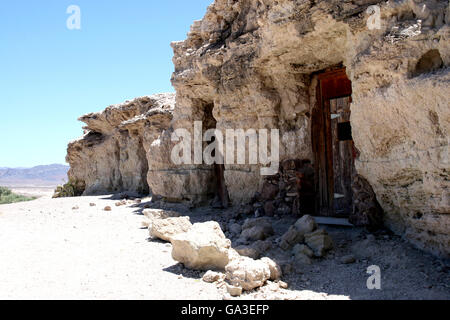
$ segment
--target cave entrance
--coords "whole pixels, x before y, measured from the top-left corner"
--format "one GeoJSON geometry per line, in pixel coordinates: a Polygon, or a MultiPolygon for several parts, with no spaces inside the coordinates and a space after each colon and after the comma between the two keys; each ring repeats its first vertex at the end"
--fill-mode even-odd
{"type": "MultiPolygon", "coordinates": [[[[213,163],[213,167],[214,191],[213,189],[214,198],[211,203],[212,207],[220,209],[229,207],[230,200],[225,181],[224,172],[225,174],[225,168],[224,164],[213,163]]],[[[204,131],[211,129],[215,129],[217,126],[217,121],[213,115],[214,103],[205,104],[204,109],[202,122],[204,131]]],[[[205,144],[213,143],[217,137],[212,137],[212,140],[205,144]]],[[[215,150],[211,156],[215,156],[215,150]]]]}
{"type": "Polygon", "coordinates": [[[316,213],[320,216],[329,216],[346,218],[351,214],[353,202],[352,182],[355,172],[354,160],[356,154],[352,137],[350,118],[350,105],[352,101],[352,85],[345,72],[345,67],[317,74],[316,102],[312,112],[312,138],[315,170],[316,200],[316,213]]]}

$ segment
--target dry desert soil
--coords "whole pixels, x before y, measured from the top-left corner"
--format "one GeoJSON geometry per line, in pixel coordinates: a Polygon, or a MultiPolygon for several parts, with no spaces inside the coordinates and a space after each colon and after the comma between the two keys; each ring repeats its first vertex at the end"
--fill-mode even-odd
{"type": "MultiPolygon", "coordinates": [[[[113,196],[88,197],[51,199],[47,193],[35,201],[0,206],[0,299],[201,299],[230,299],[222,285],[204,283],[201,279],[203,272],[188,270],[171,258],[171,244],[149,239],[148,230],[142,228],[142,211],[150,199],[142,199],[141,203],[129,200],[126,205],[117,207],[113,196]],[[110,206],[112,211],[104,211],[105,206],[110,206]]],[[[416,249],[401,239],[384,231],[370,236],[365,230],[326,227],[335,242],[335,249],[325,258],[302,270],[285,275],[282,280],[289,284],[288,290],[280,289],[276,283],[270,283],[256,291],[244,294],[242,299],[450,299],[450,269],[448,263],[416,249]],[[379,265],[382,275],[381,290],[368,290],[366,284],[368,277],[367,268],[372,265],[379,265]],[[341,257],[354,254],[357,261],[351,264],[342,264],[341,257]]],[[[184,214],[190,215],[193,222],[213,219],[223,223],[222,211],[207,209],[190,210],[179,205],[172,208],[182,210],[184,214]]],[[[36,190],[27,193],[36,194],[36,190]]]]}

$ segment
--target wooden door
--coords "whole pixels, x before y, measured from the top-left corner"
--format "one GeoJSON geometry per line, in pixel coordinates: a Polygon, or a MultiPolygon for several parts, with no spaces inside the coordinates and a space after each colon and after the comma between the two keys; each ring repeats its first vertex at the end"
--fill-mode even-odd
{"type": "Polygon", "coordinates": [[[333,206],[335,215],[347,216],[351,213],[353,196],[351,185],[354,172],[353,144],[350,121],[350,111],[351,97],[344,97],[330,100],[331,126],[332,149],[333,157],[334,200],[333,206]]]}
{"type": "Polygon", "coordinates": [[[318,75],[318,86],[316,92],[316,103],[312,112],[312,138],[315,168],[316,174],[315,178],[316,186],[316,214],[323,216],[348,216],[351,212],[352,200],[351,181],[354,170],[353,143],[351,139],[350,108],[352,89],[350,80],[348,79],[344,69],[340,69],[322,73],[318,75]]]}

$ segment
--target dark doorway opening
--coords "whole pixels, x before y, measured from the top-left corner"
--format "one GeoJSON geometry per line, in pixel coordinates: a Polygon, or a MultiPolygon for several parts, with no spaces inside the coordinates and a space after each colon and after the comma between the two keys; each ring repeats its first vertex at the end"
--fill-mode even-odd
{"type": "MultiPolygon", "coordinates": [[[[211,206],[215,208],[228,208],[230,203],[229,195],[227,189],[224,176],[225,170],[224,164],[214,163],[213,165],[214,169],[213,171],[215,183],[214,198],[211,203],[211,206]]],[[[217,122],[213,115],[214,104],[206,104],[204,108],[204,112],[202,121],[203,123],[203,130],[216,129],[217,122]]],[[[216,137],[214,136],[209,143],[205,143],[204,148],[206,145],[215,141],[216,137]]],[[[214,150],[212,156],[216,157],[215,156],[215,152],[214,150]]]]}
{"type": "Polygon", "coordinates": [[[351,82],[348,78],[344,68],[336,69],[317,74],[316,102],[312,112],[312,138],[314,158],[316,194],[316,214],[322,216],[347,217],[351,214],[353,201],[352,182],[355,172],[354,165],[355,153],[350,120],[350,110],[352,90],[351,82]]]}

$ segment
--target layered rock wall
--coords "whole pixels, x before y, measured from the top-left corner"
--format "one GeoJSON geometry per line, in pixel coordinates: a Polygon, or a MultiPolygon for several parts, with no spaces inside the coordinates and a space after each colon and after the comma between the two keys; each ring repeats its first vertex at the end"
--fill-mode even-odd
{"type": "Polygon", "coordinates": [[[149,188],[147,178],[149,170],[148,158],[150,146],[159,136],[163,130],[169,127],[175,102],[175,94],[160,94],[156,95],[138,98],[121,104],[108,107],[103,111],[82,116],[79,120],[86,123],[84,136],[70,143],[68,147],[67,162],[71,165],[68,175],[71,180],[82,182],[86,187],[84,194],[88,195],[105,194],[115,192],[127,191],[142,194],[149,194],[149,188]]]}
{"type": "MultiPolygon", "coordinates": [[[[353,88],[351,120],[354,140],[360,155],[356,162],[357,173],[371,184],[385,213],[385,223],[396,232],[405,236],[417,244],[439,254],[450,255],[450,217],[448,148],[450,112],[448,101],[450,52],[449,31],[449,1],[357,1],[310,1],[216,0],[209,8],[203,20],[194,22],[186,41],[173,43],[175,70],[172,81],[177,91],[177,102],[171,129],[192,128],[194,121],[214,121],[219,129],[281,129],[280,160],[297,159],[314,161],[311,146],[311,109],[315,102],[316,73],[335,66],[345,67],[353,88]],[[372,5],[377,5],[380,13],[380,28],[370,30],[367,23],[371,15],[365,11],[372,5]]],[[[168,197],[196,200],[210,193],[214,175],[211,167],[203,166],[171,167],[166,149],[166,161],[159,160],[159,172],[168,172],[153,180],[155,190],[168,197]]],[[[226,165],[224,177],[232,203],[237,204],[249,201],[262,186],[264,180],[259,171],[260,165],[226,165]]]]}
{"type": "MultiPolygon", "coordinates": [[[[173,119],[167,108],[159,108],[156,132],[150,113],[156,101],[174,101],[167,96],[129,103],[80,118],[87,124],[87,135],[69,145],[70,176],[86,182],[86,194],[127,189],[143,192],[149,190],[168,199],[198,203],[211,198],[215,192],[218,178],[211,164],[174,164],[171,158],[174,143],[171,138],[176,129],[186,129],[193,134],[195,121],[201,121],[204,129],[276,129],[280,130],[280,162],[291,159],[314,163],[311,131],[312,109],[316,101],[317,74],[330,68],[345,67],[353,89],[351,112],[352,135],[359,155],[356,161],[357,174],[372,187],[378,201],[385,213],[384,222],[389,227],[421,247],[441,255],[450,256],[450,238],[449,161],[448,154],[450,111],[449,105],[450,15],[449,1],[393,0],[215,0],[202,20],[194,22],[186,40],[173,43],[175,71],[171,80],[177,92],[173,119]],[[380,26],[374,29],[367,22],[376,19],[378,11],[380,26]]],[[[247,203],[264,184],[264,178],[260,173],[261,165],[240,165],[226,164],[223,178],[233,205],[247,203]]]]}

